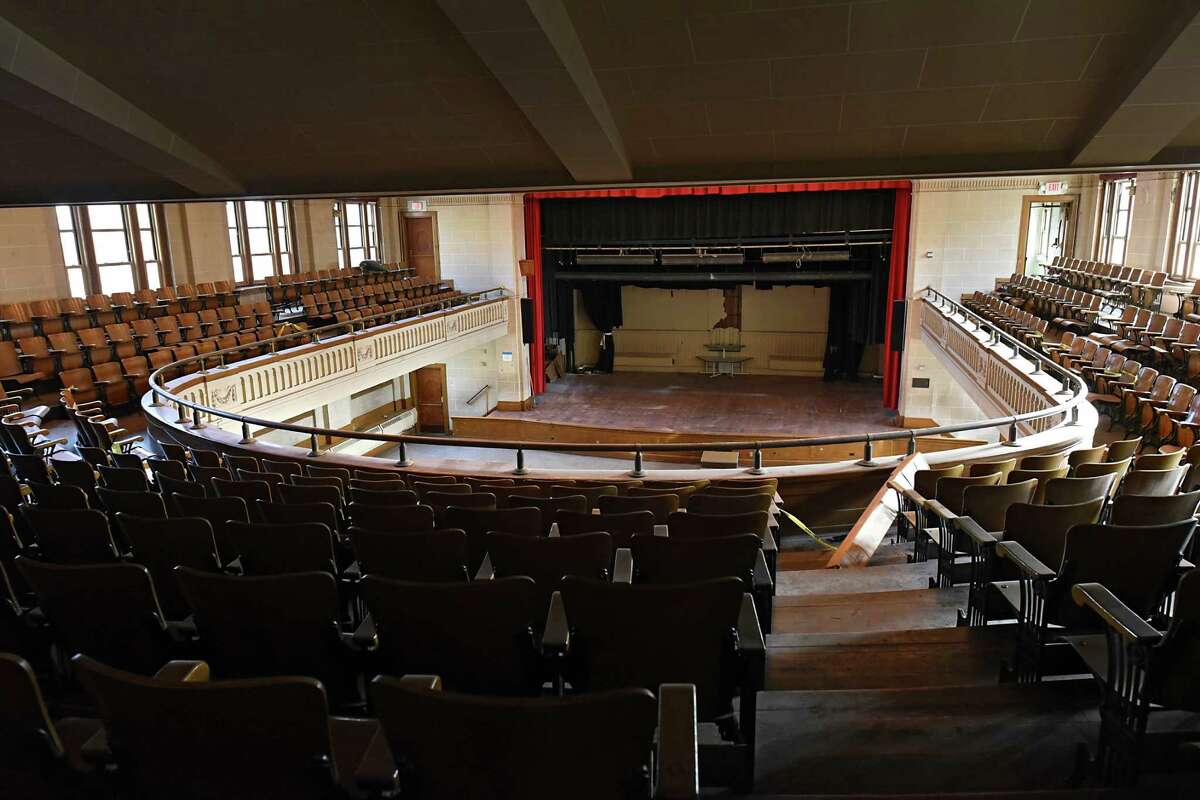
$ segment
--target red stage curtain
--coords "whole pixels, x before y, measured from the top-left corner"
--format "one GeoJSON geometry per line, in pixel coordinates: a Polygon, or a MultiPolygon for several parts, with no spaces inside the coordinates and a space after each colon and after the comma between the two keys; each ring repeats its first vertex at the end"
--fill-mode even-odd
{"type": "Polygon", "coordinates": [[[896,191],[892,244],[889,268],[888,299],[884,348],[883,390],[885,407],[894,409],[898,406],[900,371],[900,353],[891,351],[892,300],[905,298],[907,277],[907,260],[911,191],[911,182],[907,180],[864,180],[858,181],[783,183],[623,188],[534,192],[524,195],[526,258],[534,260],[535,275],[528,278],[528,294],[533,301],[534,333],[531,348],[531,385],[534,393],[539,394],[545,391],[541,231],[541,199],[551,199],[632,197],[651,198],[675,196],[736,195],[763,193],[841,191],[892,189],[896,191]]]}
{"type": "Polygon", "coordinates": [[[545,390],[543,290],[542,278],[541,217],[540,201],[533,195],[525,194],[524,202],[525,244],[526,258],[534,261],[534,275],[527,277],[527,295],[532,300],[534,329],[532,333],[530,349],[531,390],[533,394],[542,394],[545,390]]]}
{"type": "Polygon", "coordinates": [[[910,218],[911,190],[910,186],[896,189],[889,269],[888,298],[886,309],[883,361],[883,391],[885,408],[898,409],[901,369],[901,353],[892,349],[892,340],[894,301],[906,298],[908,245],[910,218]]]}

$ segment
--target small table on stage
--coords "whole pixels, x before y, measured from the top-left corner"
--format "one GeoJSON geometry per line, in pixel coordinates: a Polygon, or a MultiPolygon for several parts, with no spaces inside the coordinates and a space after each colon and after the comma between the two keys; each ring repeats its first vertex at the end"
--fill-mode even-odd
{"type": "Polygon", "coordinates": [[[745,366],[754,357],[740,355],[741,345],[726,346],[716,345],[706,345],[711,352],[696,356],[704,363],[706,373],[711,377],[717,377],[723,375],[733,376],[737,374],[745,374],[745,366]]]}

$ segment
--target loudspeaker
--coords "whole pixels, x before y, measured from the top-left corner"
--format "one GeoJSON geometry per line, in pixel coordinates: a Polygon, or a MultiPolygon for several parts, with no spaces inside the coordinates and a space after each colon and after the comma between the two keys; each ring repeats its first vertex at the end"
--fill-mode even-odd
{"type": "Polygon", "coordinates": [[[892,301],[892,314],[891,337],[890,344],[892,352],[902,352],[904,348],[906,309],[907,304],[906,300],[900,299],[892,301]]]}
{"type": "Polygon", "coordinates": [[[522,336],[523,343],[528,344],[533,343],[534,327],[533,302],[531,298],[521,298],[520,301],[522,336]]]}

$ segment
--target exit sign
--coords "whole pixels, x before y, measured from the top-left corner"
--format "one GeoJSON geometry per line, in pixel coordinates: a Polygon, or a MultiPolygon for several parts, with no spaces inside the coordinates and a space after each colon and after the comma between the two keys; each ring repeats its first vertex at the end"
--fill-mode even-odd
{"type": "Polygon", "coordinates": [[[423,200],[408,200],[406,204],[407,211],[410,213],[424,213],[427,209],[427,201],[423,200]]]}
{"type": "Polygon", "coordinates": [[[1043,195],[1054,195],[1066,193],[1069,184],[1065,181],[1051,181],[1041,183],[1039,189],[1039,193],[1043,195]]]}

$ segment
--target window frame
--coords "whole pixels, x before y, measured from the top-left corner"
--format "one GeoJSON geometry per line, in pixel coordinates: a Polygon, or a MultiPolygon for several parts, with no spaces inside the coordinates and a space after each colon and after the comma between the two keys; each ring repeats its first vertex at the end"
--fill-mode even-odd
{"type": "Polygon", "coordinates": [[[1181,280],[1198,280],[1200,269],[1197,257],[1200,253],[1200,170],[1186,170],[1177,173],[1173,194],[1171,220],[1171,235],[1168,243],[1167,270],[1171,277],[1181,280]],[[1177,269],[1181,259],[1185,265],[1182,270],[1177,269]]]}
{"type": "Polygon", "coordinates": [[[1127,259],[1129,238],[1136,201],[1136,173],[1120,173],[1104,175],[1100,177],[1094,257],[1096,261],[1124,265],[1127,259]],[[1127,194],[1119,190],[1124,185],[1128,185],[1128,205],[1125,211],[1125,225],[1118,235],[1113,227],[1121,212],[1120,199],[1127,194]],[[1120,261],[1113,261],[1113,244],[1118,241],[1122,243],[1120,261]]]}
{"type": "Polygon", "coordinates": [[[75,258],[77,265],[67,264],[68,258],[64,250],[64,267],[70,287],[70,269],[81,269],[85,296],[95,294],[111,294],[104,289],[96,254],[89,208],[100,205],[119,206],[123,232],[130,261],[130,268],[134,291],[151,288],[147,270],[147,263],[158,265],[159,287],[174,285],[173,265],[171,261],[165,214],[162,203],[139,203],[59,204],[54,207],[56,229],[61,247],[63,234],[68,232],[62,226],[57,215],[58,206],[68,208],[76,247],[75,258]],[[150,222],[150,229],[157,252],[157,259],[146,259],[141,240],[141,227],[137,214],[137,206],[147,206],[150,222]]]}
{"type": "Polygon", "coordinates": [[[338,268],[350,268],[358,265],[350,263],[350,250],[355,249],[363,249],[365,259],[383,260],[382,232],[379,198],[347,198],[334,200],[334,230],[338,253],[337,262],[338,268]],[[349,240],[350,227],[346,218],[346,207],[351,204],[360,206],[360,221],[357,225],[363,232],[363,246],[351,248],[349,240]]]}
{"type": "Polygon", "coordinates": [[[246,202],[263,202],[266,208],[270,250],[273,278],[288,274],[294,274],[299,271],[294,207],[291,200],[265,199],[261,200],[226,200],[225,216],[227,237],[232,231],[236,230],[240,254],[235,256],[230,250],[230,264],[235,284],[239,286],[250,286],[266,279],[254,278],[249,232],[250,228],[246,221],[246,202]],[[287,238],[287,250],[280,249],[277,203],[283,203],[286,217],[284,226],[287,238]],[[234,258],[241,258],[243,278],[238,280],[234,258]],[[229,225],[228,210],[231,205],[234,209],[235,227],[229,225]],[[288,256],[289,268],[285,271],[282,266],[281,254],[285,252],[288,256]]]}

